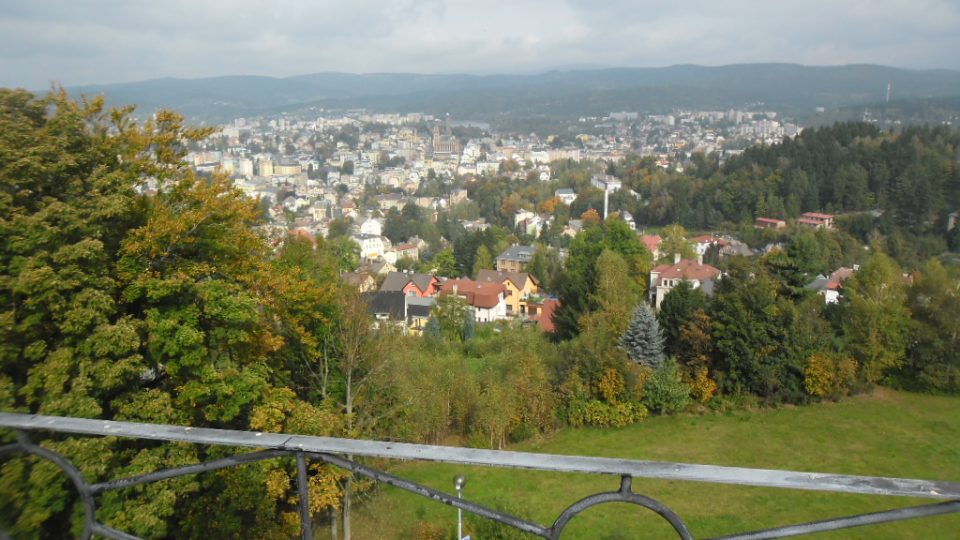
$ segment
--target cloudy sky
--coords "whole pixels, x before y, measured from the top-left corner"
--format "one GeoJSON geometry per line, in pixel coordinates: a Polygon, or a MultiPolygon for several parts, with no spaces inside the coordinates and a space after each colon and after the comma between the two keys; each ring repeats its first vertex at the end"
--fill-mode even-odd
{"type": "Polygon", "coordinates": [[[161,77],[199,77],[233,74],[282,76],[319,72],[517,73],[590,66],[662,66],[685,63],[713,65],[747,62],[791,62],[815,65],[873,63],[903,67],[960,69],[960,0],[531,0],[1,0],[0,5],[0,85],[44,89],[54,81],[68,85],[133,81],[161,77]]]}

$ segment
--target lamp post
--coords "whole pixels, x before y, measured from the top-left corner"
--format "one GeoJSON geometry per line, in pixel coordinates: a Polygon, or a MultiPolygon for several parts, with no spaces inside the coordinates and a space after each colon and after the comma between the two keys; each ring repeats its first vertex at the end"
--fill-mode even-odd
{"type": "MultiPolygon", "coordinates": [[[[457,494],[458,499],[462,499],[462,490],[466,483],[466,478],[462,475],[457,475],[454,479],[455,487],[457,494]]],[[[462,540],[463,536],[462,531],[462,509],[458,506],[458,521],[457,540],[462,540]]]]}

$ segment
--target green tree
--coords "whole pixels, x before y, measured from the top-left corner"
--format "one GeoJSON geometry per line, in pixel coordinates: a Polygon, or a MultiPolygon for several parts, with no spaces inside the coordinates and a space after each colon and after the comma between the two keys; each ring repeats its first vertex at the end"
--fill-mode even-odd
{"type": "Polygon", "coordinates": [[[810,232],[802,232],[792,237],[791,241],[787,249],[787,254],[796,265],[799,272],[804,275],[810,277],[825,273],[831,270],[827,259],[822,247],[823,245],[814,233],[810,232]]]}
{"type": "Polygon", "coordinates": [[[339,218],[331,220],[328,226],[328,231],[327,238],[332,239],[349,236],[351,228],[353,225],[353,220],[347,216],[346,218],[339,218]]]}
{"type": "Polygon", "coordinates": [[[455,277],[459,276],[456,260],[454,256],[452,248],[446,248],[436,253],[432,262],[433,272],[440,276],[447,277],[455,277]]]}
{"type": "Polygon", "coordinates": [[[664,360],[664,339],[657,318],[647,304],[641,304],[636,309],[631,323],[620,339],[620,346],[626,350],[628,355],[634,362],[655,370],[660,368],[664,360]]]}
{"type": "Polygon", "coordinates": [[[859,363],[864,378],[871,383],[879,382],[888,372],[899,367],[905,359],[911,327],[910,312],[906,305],[906,289],[904,277],[895,262],[883,253],[875,253],[853,276],[844,283],[843,298],[843,330],[847,349],[859,363]]]}
{"type": "Polygon", "coordinates": [[[691,243],[687,239],[688,234],[685,228],[677,223],[666,227],[661,231],[663,239],[660,248],[661,253],[663,253],[663,260],[668,260],[672,262],[675,254],[679,254],[682,259],[691,259],[695,258],[696,254],[691,243]]]}
{"type": "MultiPolygon", "coordinates": [[[[322,290],[302,290],[288,266],[272,262],[272,249],[254,229],[261,215],[256,202],[240,195],[224,177],[197,178],[182,161],[186,146],[208,133],[184,127],[182,117],[163,110],[140,126],[130,118],[131,109],[104,112],[102,99],[73,103],[62,90],[38,99],[26,92],[0,90],[0,266],[1,321],[0,386],[4,408],[24,412],[187,425],[331,435],[338,429],[339,415],[321,406],[312,405],[287,385],[292,375],[287,360],[300,353],[283,337],[308,334],[286,329],[308,327],[287,305],[286,298],[315,298],[316,318],[330,312],[331,297],[322,290]],[[155,197],[140,194],[148,178],[159,189],[155,197]]],[[[146,537],[287,536],[295,533],[295,496],[291,465],[277,460],[259,467],[231,469],[149,485],[140,490],[104,494],[97,516],[108,525],[146,537]],[[223,519],[208,519],[213,507],[223,519]]],[[[54,474],[50,465],[17,458],[0,467],[0,507],[13,535],[29,537],[68,537],[80,532],[82,512],[66,479],[54,474]]],[[[235,450],[166,444],[147,445],[121,439],[58,437],[38,441],[71,459],[93,482],[227,456],[235,450]]],[[[310,486],[318,504],[328,504],[337,496],[320,485],[310,486]]]]}
{"type": "Polygon", "coordinates": [[[960,348],[960,270],[957,266],[945,267],[938,261],[930,260],[922,271],[917,273],[913,286],[909,288],[907,304],[913,315],[915,331],[905,364],[900,372],[899,378],[909,386],[917,389],[956,393],[960,392],[960,358],[956,353],[960,348]]]}
{"type": "Polygon", "coordinates": [[[431,314],[426,323],[423,331],[424,335],[433,338],[438,338],[442,337],[442,331],[439,320],[435,315],[431,314]]]}
{"type": "Polygon", "coordinates": [[[717,292],[710,306],[710,316],[716,353],[715,372],[721,388],[728,392],[751,392],[771,402],[800,402],[807,398],[803,386],[803,366],[810,353],[823,345],[818,341],[823,334],[789,299],[778,296],[778,284],[763,273],[757,273],[747,262],[732,266],[729,272],[718,284],[717,292]]]}
{"type": "Polygon", "coordinates": [[[452,294],[444,294],[439,297],[431,315],[436,318],[439,323],[441,334],[445,339],[455,342],[459,342],[469,339],[466,335],[467,329],[467,319],[473,316],[472,309],[463,297],[452,294]]]}
{"type": "Polygon", "coordinates": [[[480,270],[489,269],[494,269],[494,259],[490,252],[485,245],[480,245],[477,250],[476,256],[474,262],[472,275],[476,277],[480,270]]]}
{"type": "Polygon", "coordinates": [[[664,338],[666,352],[673,357],[679,355],[683,348],[680,337],[682,328],[690,321],[695,311],[705,309],[707,304],[707,296],[698,288],[694,288],[688,281],[682,280],[664,298],[657,316],[664,338]]]}
{"type": "Polygon", "coordinates": [[[650,255],[637,236],[622,220],[610,220],[601,226],[587,228],[572,241],[564,270],[557,283],[560,305],[554,316],[558,336],[565,338],[573,337],[579,332],[581,316],[597,309],[597,295],[599,270],[598,259],[605,249],[620,255],[626,264],[626,280],[624,292],[642,297],[646,289],[651,259],[650,255]]]}
{"type": "Polygon", "coordinates": [[[331,239],[326,243],[328,251],[334,256],[337,269],[342,272],[350,272],[355,270],[359,267],[361,251],[360,247],[355,241],[348,237],[336,237],[331,239]]]}

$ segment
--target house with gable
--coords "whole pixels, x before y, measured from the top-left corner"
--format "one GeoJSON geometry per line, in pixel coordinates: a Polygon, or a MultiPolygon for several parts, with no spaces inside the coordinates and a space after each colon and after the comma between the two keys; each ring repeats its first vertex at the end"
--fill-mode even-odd
{"type": "Polygon", "coordinates": [[[360,294],[377,290],[375,277],[367,272],[343,272],[340,276],[341,280],[346,284],[357,289],[360,294]]]}
{"type": "Polygon", "coordinates": [[[359,227],[359,232],[361,235],[382,236],[383,221],[377,218],[368,218],[361,223],[359,227]]]}
{"type": "Polygon", "coordinates": [[[464,298],[468,304],[474,309],[475,321],[480,322],[492,322],[505,319],[507,315],[506,308],[506,287],[500,283],[485,283],[467,279],[448,279],[442,285],[440,295],[452,294],[464,298]]]}
{"type": "Polygon", "coordinates": [[[393,264],[381,259],[373,261],[365,260],[357,270],[357,272],[362,272],[369,273],[375,276],[384,276],[397,270],[393,264]]]}
{"type": "Polygon", "coordinates": [[[834,226],[834,216],[832,215],[812,212],[808,212],[801,214],[801,217],[797,219],[797,223],[810,227],[832,230],[834,226]]]}
{"type": "Polygon", "coordinates": [[[576,192],[570,188],[562,188],[555,191],[555,197],[560,200],[563,204],[570,205],[576,200],[577,196],[576,192]]]}
{"type": "Polygon", "coordinates": [[[702,263],[702,255],[695,260],[689,259],[680,259],[680,255],[676,253],[673,265],[665,264],[657,266],[650,271],[650,300],[658,311],[667,294],[682,281],[690,283],[693,287],[702,289],[708,296],[712,295],[714,284],[720,277],[721,271],[715,267],[702,263]]]}
{"type": "Polygon", "coordinates": [[[433,275],[429,274],[400,272],[395,271],[388,273],[380,288],[381,291],[386,291],[401,292],[406,296],[414,296],[422,298],[436,296],[440,289],[441,283],[440,279],[433,275]]]}
{"type": "Polygon", "coordinates": [[[782,229],[786,228],[787,224],[784,220],[762,217],[757,217],[755,220],[754,227],[759,228],[782,229]]]}
{"type": "Polygon", "coordinates": [[[522,272],[526,270],[526,267],[532,259],[535,252],[535,246],[528,246],[514,245],[509,248],[499,255],[496,260],[497,270],[507,272],[522,272]]]}
{"type": "Polygon", "coordinates": [[[696,254],[702,256],[714,245],[719,246],[721,249],[729,244],[727,240],[709,235],[703,235],[690,239],[696,254]]]}
{"type": "Polygon", "coordinates": [[[859,265],[855,265],[851,268],[843,267],[839,268],[827,276],[820,274],[814,280],[807,284],[804,288],[815,291],[824,297],[825,304],[834,304],[838,303],[841,296],[841,290],[844,282],[852,276],[859,269],[859,265]]]}
{"type": "Polygon", "coordinates": [[[436,304],[436,297],[429,297],[405,296],[406,316],[406,327],[408,332],[414,335],[421,335],[425,327],[431,313],[436,304]]]}
{"type": "Polygon", "coordinates": [[[478,272],[476,281],[488,283],[500,283],[506,288],[506,312],[508,316],[526,316],[528,312],[528,301],[539,292],[539,281],[533,276],[525,272],[509,272],[483,269],[478,272]]]}
{"type": "Polygon", "coordinates": [[[365,260],[374,260],[382,258],[387,248],[384,241],[385,237],[377,235],[367,234],[355,234],[350,238],[360,246],[361,254],[361,258],[365,260]]]}

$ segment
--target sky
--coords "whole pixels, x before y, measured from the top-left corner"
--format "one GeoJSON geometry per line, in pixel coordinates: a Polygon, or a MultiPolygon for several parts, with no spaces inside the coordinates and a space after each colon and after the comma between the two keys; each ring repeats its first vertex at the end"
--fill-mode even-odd
{"type": "Polygon", "coordinates": [[[900,67],[960,69],[960,0],[530,0],[2,0],[0,7],[0,86],[44,90],[54,82],[66,85],[101,84],[169,77],[194,78],[223,75],[262,75],[279,77],[316,72],[525,73],[588,67],[651,67],[681,64],[718,65],[761,62],[787,62],[814,65],[869,63],[900,67]]]}

